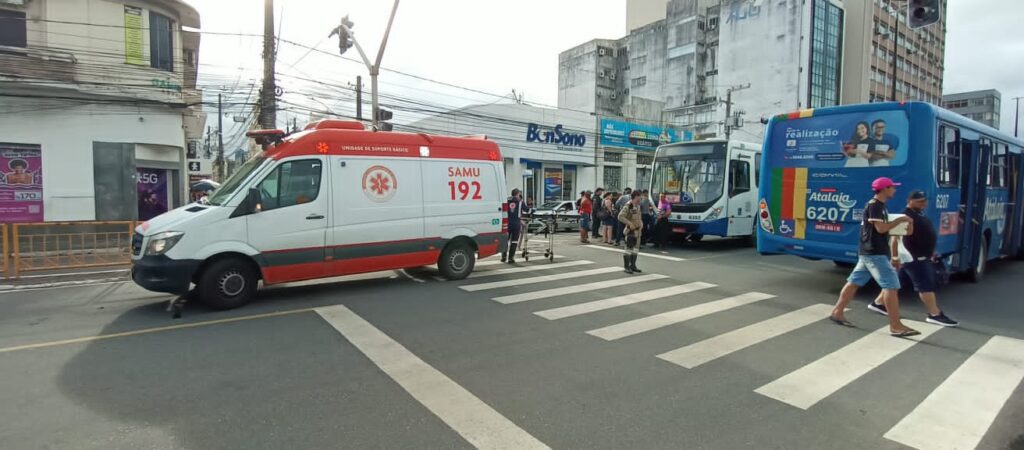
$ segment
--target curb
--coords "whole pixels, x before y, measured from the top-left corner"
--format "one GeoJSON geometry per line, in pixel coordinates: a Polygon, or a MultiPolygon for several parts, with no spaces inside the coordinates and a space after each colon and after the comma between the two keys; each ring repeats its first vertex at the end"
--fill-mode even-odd
{"type": "Polygon", "coordinates": [[[118,277],[102,278],[81,280],[30,284],[6,285],[0,285],[0,293],[31,290],[64,287],[83,286],[99,284],[130,281],[130,278],[123,277],[118,277]]]}

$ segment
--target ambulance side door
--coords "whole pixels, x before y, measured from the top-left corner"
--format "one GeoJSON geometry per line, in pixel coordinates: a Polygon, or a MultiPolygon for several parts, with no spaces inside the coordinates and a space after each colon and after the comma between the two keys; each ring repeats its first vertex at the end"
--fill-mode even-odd
{"type": "Polygon", "coordinates": [[[330,156],[333,197],[331,216],[332,226],[328,233],[328,272],[333,275],[341,275],[424,265],[437,261],[428,261],[429,243],[424,240],[423,197],[419,158],[330,156]]]}
{"type": "Polygon", "coordinates": [[[259,212],[246,216],[247,226],[247,241],[261,253],[265,280],[268,284],[321,277],[324,273],[325,238],[327,227],[327,216],[331,199],[330,184],[326,182],[328,172],[324,166],[325,157],[311,155],[288,158],[278,163],[256,186],[261,195],[259,212]]]}

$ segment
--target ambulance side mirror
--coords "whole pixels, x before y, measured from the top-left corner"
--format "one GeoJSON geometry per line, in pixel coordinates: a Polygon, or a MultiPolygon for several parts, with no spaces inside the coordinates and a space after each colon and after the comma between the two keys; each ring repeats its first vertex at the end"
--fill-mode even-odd
{"type": "Polygon", "coordinates": [[[262,210],[261,199],[262,201],[260,190],[254,187],[249,189],[245,198],[231,215],[231,218],[248,215],[260,212],[262,210]]]}

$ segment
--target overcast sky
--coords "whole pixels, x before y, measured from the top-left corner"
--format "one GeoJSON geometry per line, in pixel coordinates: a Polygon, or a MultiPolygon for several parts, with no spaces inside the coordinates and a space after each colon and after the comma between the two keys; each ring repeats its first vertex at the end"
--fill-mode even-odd
{"type": "MultiPolygon", "coordinates": [[[[558,52],[595,38],[618,38],[625,35],[625,0],[404,0],[400,4],[382,66],[426,78],[503,96],[515,89],[529,102],[554,106],[557,102],[558,52]]],[[[365,66],[337,58],[337,41],[326,37],[346,13],[355,24],[354,31],[371,59],[375,56],[392,4],[391,0],[276,0],[276,6],[281,38],[325,51],[309,53],[306,49],[286,43],[280,44],[277,65],[288,101],[319,109],[352,109],[351,103],[337,102],[346,94],[297,79],[308,78],[341,86],[354,81],[361,74],[368,85],[365,66]],[[328,94],[312,101],[307,94],[319,90],[328,94]]],[[[1019,32],[1024,16],[1021,0],[949,0],[947,45],[944,90],[948,92],[996,88],[1003,94],[1002,130],[1013,131],[1013,97],[1024,95],[1024,33],[1019,32]]],[[[200,82],[209,94],[220,88],[246,99],[250,83],[259,79],[261,42],[259,37],[202,35],[200,82]]],[[[203,31],[249,34],[262,34],[263,0],[188,0],[200,11],[203,31]]],[[[497,97],[386,72],[381,75],[381,91],[442,106],[453,106],[500,101],[497,97]]],[[[354,48],[344,56],[359,58],[354,48]]]]}

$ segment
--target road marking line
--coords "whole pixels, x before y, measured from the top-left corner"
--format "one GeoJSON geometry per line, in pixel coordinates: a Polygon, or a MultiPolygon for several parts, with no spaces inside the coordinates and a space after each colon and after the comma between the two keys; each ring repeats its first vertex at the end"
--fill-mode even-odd
{"type": "Polygon", "coordinates": [[[315,309],[317,313],[414,398],[474,446],[478,448],[505,448],[510,449],[549,448],[442,373],[419,358],[399,343],[342,305],[315,309]]]}
{"type": "Polygon", "coordinates": [[[1024,341],[1002,336],[994,336],[973,354],[911,412],[884,435],[887,439],[916,448],[941,449],[973,449],[978,445],[1005,404],[1024,377],[1024,341]]]}
{"type": "Polygon", "coordinates": [[[103,335],[91,336],[55,341],[0,348],[0,353],[4,353],[25,350],[59,346],[132,336],[167,331],[199,327],[258,319],[290,315],[314,311],[313,307],[300,309],[268,313],[199,322],[137,330],[103,335]]]}
{"type": "Polygon", "coordinates": [[[805,410],[910,348],[943,327],[920,322],[904,321],[911,327],[920,331],[921,335],[903,339],[896,339],[891,336],[887,325],[842,348],[755,390],[755,392],[805,410]]]}
{"type": "Polygon", "coordinates": [[[649,275],[623,278],[550,289],[498,297],[492,299],[495,301],[504,304],[510,304],[564,295],[568,295],[576,293],[639,283],[660,279],[670,278],[666,275],[654,274],[649,275]]]}
{"type": "Polygon", "coordinates": [[[775,297],[774,295],[752,292],[684,308],[634,320],[589,331],[586,333],[610,341],[620,339],[697,318],[775,297]]]}
{"type": "MultiPolygon", "coordinates": [[[[475,267],[482,267],[496,265],[503,265],[508,264],[499,260],[501,259],[494,259],[488,258],[487,260],[479,261],[475,262],[475,267]]],[[[555,255],[554,258],[557,259],[564,258],[564,256],[559,255],[555,255]]]]}
{"type": "Polygon", "coordinates": [[[526,267],[516,267],[504,269],[498,269],[479,272],[475,272],[468,277],[470,278],[476,278],[500,275],[514,274],[519,273],[534,271],[554,269],[584,265],[593,264],[593,261],[579,260],[577,261],[569,261],[560,263],[531,265],[526,267]]]}
{"type": "Polygon", "coordinates": [[[656,356],[661,359],[688,368],[693,368],[718,358],[797,329],[828,317],[832,310],[833,306],[824,304],[817,304],[779,316],[671,351],[656,356]]]}
{"type": "Polygon", "coordinates": [[[549,320],[556,320],[609,309],[658,299],[714,287],[717,285],[700,282],[695,282],[687,284],[674,286],[617,297],[558,308],[535,312],[534,314],[549,320]]]}
{"type": "MultiPolygon", "coordinates": [[[[640,252],[639,255],[644,257],[648,257],[661,259],[666,260],[679,262],[686,261],[686,259],[674,257],[659,255],[650,253],[640,252]]],[[[585,247],[614,252],[622,254],[623,253],[623,249],[619,247],[612,247],[596,245],[586,245],[585,247]]]]}
{"type": "Polygon", "coordinates": [[[560,280],[595,275],[604,274],[623,270],[622,268],[610,267],[592,269],[590,270],[564,273],[511,280],[461,286],[460,289],[471,292],[492,289],[514,286],[526,285],[532,283],[560,280]]]}

